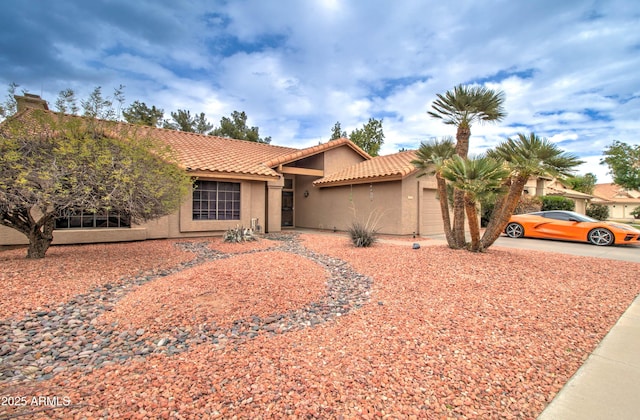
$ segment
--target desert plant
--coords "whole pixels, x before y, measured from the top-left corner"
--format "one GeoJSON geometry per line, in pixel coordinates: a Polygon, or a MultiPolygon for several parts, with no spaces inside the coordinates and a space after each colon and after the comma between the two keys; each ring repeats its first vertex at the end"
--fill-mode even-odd
{"type": "Polygon", "coordinates": [[[636,219],[640,219],[640,206],[637,206],[630,214],[636,219]]]}
{"type": "Polygon", "coordinates": [[[541,196],[542,206],[541,210],[544,211],[558,210],[575,211],[575,203],[573,200],[560,196],[541,196]]]}
{"type": "Polygon", "coordinates": [[[369,247],[373,245],[377,239],[377,229],[373,228],[366,223],[355,221],[349,226],[348,230],[352,243],[357,247],[369,247]]]}
{"type": "MultiPolygon", "coordinates": [[[[455,152],[461,158],[466,158],[468,154],[471,131],[471,124],[478,123],[499,122],[507,116],[503,106],[505,99],[503,91],[495,91],[483,86],[462,84],[455,87],[452,91],[448,91],[444,94],[437,94],[438,99],[433,102],[432,111],[428,111],[429,116],[440,119],[444,124],[457,126],[455,152]]],[[[447,237],[450,247],[456,249],[464,248],[466,244],[465,233],[465,211],[464,192],[458,190],[454,192],[453,219],[452,231],[453,237],[453,242],[447,237]]]]}
{"type": "Polygon", "coordinates": [[[608,205],[593,203],[587,207],[586,211],[586,215],[595,219],[603,221],[608,219],[610,214],[608,205]]]}
{"type": "Polygon", "coordinates": [[[223,242],[235,243],[239,243],[251,241],[256,241],[257,239],[252,229],[239,226],[234,227],[236,228],[229,228],[225,233],[223,237],[223,242]]]}
{"type": "Polygon", "coordinates": [[[471,241],[468,245],[469,250],[475,252],[483,252],[483,247],[480,240],[480,228],[477,211],[478,204],[482,196],[499,191],[505,179],[509,176],[509,172],[504,166],[502,161],[496,160],[486,156],[478,156],[471,158],[462,158],[455,154],[451,159],[447,160],[443,166],[442,177],[449,181],[459,191],[464,192],[464,205],[467,216],[471,241]]]}
{"type": "Polygon", "coordinates": [[[370,212],[365,222],[363,222],[357,215],[355,205],[352,201],[352,209],[354,216],[354,220],[347,229],[353,244],[357,247],[370,247],[377,241],[377,233],[379,229],[379,223],[384,214],[385,213],[375,209],[370,212]]]}

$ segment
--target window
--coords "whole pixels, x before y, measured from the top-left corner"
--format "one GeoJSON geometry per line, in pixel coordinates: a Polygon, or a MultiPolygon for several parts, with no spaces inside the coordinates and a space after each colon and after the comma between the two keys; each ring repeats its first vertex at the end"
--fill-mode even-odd
{"type": "Polygon", "coordinates": [[[68,210],[56,218],[55,229],[102,228],[131,228],[130,217],[118,212],[104,211],[93,213],[80,211],[68,210]]]}
{"type": "Polygon", "coordinates": [[[240,220],[240,183],[209,181],[196,181],[195,188],[193,192],[193,220],[240,220]]]}
{"type": "Polygon", "coordinates": [[[546,218],[564,221],[569,221],[571,216],[568,213],[550,211],[545,213],[544,216],[546,218]]]}

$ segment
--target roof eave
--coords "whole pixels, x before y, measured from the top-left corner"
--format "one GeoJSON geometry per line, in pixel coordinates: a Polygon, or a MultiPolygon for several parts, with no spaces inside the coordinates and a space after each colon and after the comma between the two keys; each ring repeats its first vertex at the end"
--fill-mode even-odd
{"type": "Polygon", "coordinates": [[[400,181],[406,177],[401,174],[396,174],[392,175],[383,176],[375,177],[358,178],[352,179],[335,181],[321,182],[315,181],[313,185],[320,188],[341,186],[350,185],[368,184],[375,183],[395,181],[400,181]]]}
{"type": "Polygon", "coordinates": [[[348,146],[366,160],[370,160],[372,157],[354,143],[348,139],[344,138],[330,141],[330,142],[310,147],[275,158],[265,162],[265,165],[271,168],[276,167],[280,165],[284,165],[328,151],[343,146],[348,146]],[[333,144],[327,145],[332,142],[335,142],[333,144]]]}
{"type": "Polygon", "coordinates": [[[274,181],[279,179],[279,175],[275,174],[274,175],[258,174],[245,173],[231,172],[215,171],[203,170],[187,170],[187,174],[195,178],[209,178],[232,179],[238,180],[259,181],[274,181]]]}

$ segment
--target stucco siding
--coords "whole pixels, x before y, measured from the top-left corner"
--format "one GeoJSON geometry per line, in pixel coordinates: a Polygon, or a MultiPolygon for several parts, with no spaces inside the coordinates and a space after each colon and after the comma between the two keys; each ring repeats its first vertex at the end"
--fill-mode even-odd
{"type": "Polygon", "coordinates": [[[614,204],[606,204],[609,208],[609,219],[620,219],[624,220],[629,219],[634,219],[634,216],[630,214],[639,204],[632,204],[616,203],[614,204]]]}
{"type": "Polygon", "coordinates": [[[403,235],[418,234],[420,230],[418,213],[419,211],[419,198],[418,181],[415,175],[410,175],[402,180],[401,185],[401,201],[402,205],[401,218],[401,226],[398,233],[403,235]]]}
{"type": "MultiPolygon", "coordinates": [[[[260,181],[241,181],[241,203],[240,220],[214,221],[192,221],[192,197],[191,192],[186,199],[178,212],[128,228],[94,229],[72,229],[54,230],[52,244],[95,243],[129,241],[152,239],[190,237],[219,235],[227,229],[239,225],[247,227],[251,226],[251,219],[256,218],[264,231],[265,215],[265,183],[260,181]]],[[[0,245],[19,245],[28,244],[28,239],[21,232],[0,225],[0,245]]]]}
{"type": "Polygon", "coordinates": [[[296,192],[296,218],[295,223],[297,227],[320,229],[336,229],[342,231],[346,230],[356,220],[366,223],[368,218],[371,222],[378,220],[379,233],[399,234],[402,230],[402,189],[399,181],[340,186],[320,189],[312,186],[313,177],[298,176],[296,192]],[[304,190],[309,191],[309,196],[304,198],[304,190]]]}
{"type": "Polygon", "coordinates": [[[11,229],[5,226],[0,226],[0,245],[17,245],[28,244],[28,240],[26,236],[15,229],[11,229]]]}
{"type": "Polygon", "coordinates": [[[348,147],[339,147],[323,152],[324,160],[324,175],[326,176],[350,166],[366,160],[364,158],[352,149],[348,147]]]}

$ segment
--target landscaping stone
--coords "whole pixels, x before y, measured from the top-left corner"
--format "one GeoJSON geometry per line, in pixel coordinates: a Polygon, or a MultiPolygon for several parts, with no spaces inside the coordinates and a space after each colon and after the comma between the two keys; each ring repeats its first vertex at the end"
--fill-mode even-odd
{"type": "MultiPolygon", "coordinates": [[[[118,325],[100,325],[95,322],[96,318],[113,307],[119,300],[139,286],[148,282],[211,261],[227,258],[231,255],[210,249],[207,242],[188,242],[176,244],[182,249],[196,253],[194,259],[169,269],[160,270],[152,275],[143,275],[124,280],[119,284],[108,283],[102,286],[93,288],[89,293],[79,295],[52,310],[38,310],[19,320],[0,323],[0,337],[4,337],[7,342],[0,347],[3,366],[0,376],[0,384],[29,378],[44,379],[63,371],[74,370],[90,371],[102,366],[159,353],[172,355],[186,351],[193,345],[209,342],[222,346],[253,339],[264,333],[273,335],[320,325],[360,307],[369,299],[370,278],[358,273],[348,264],[341,260],[316,253],[307,249],[298,242],[296,235],[280,234],[267,236],[282,242],[274,248],[266,248],[299,255],[312,261],[324,268],[328,274],[325,296],[300,308],[282,313],[272,314],[262,319],[256,316],[235,320],[231,327],[219,327],[215,323],[199,325],[196,329],[189,326],[174,326],[173,331],[162,332],[172,334],[172,338],[150,335],[143,327],[130,331],[118,331],[112,328],[118,325]],[[41,349],[46,349],[47,358],[43,358],[41,349]],[[31,364],[36,360],[40,361],[37,366],[31,364]]],[[[244,252],[248,254],[262,252],[266,249],[255,249],[244,252]]]]}

